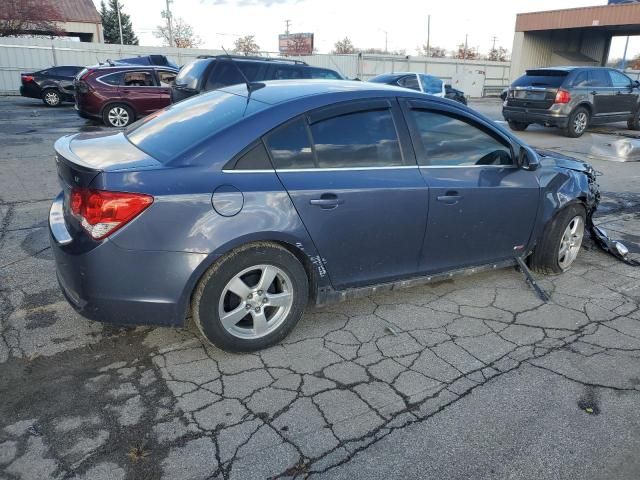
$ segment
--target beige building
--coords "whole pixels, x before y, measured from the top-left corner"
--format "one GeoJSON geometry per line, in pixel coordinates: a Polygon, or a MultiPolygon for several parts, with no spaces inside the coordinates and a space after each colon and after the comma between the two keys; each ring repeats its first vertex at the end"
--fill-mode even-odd
{"type": "Polygon", "coordinates": [[[93,0],[56,0],[55,4],[62,18],[62,22],[58,23],[67,36],[79,37],[82,42],[104,43],[104,38],[101,18],[92,1],[93,0]]]}
{"type": "Polygon", "coordinates": [[[607,60],[612,37],[620,35],[640,35],[640,3],[622,4],[517,14],[510,74],[511,81],[523,74],[526,69],[547,66],[572,65],[604,65],[607,60]]]}

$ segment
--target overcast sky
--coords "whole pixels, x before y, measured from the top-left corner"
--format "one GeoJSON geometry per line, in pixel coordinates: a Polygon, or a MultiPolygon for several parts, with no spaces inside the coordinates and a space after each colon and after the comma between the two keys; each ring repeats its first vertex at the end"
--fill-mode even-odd
{"type": "MultiPolygon", "coordinates": [[[[452,50],[468,36],[469,46],[478,48],[483,53],[491,48],[493,36],[497,37],[496,45],[504,46],[511,52],[516,13],[607,4],[605,0],[460,0],[450,2],[418,0],[375,1],[355,0],[173,0],[171,6],[174,17],[181,17],[192,26],[203,41],[202,48],[231,48],[237,36],[254,35],[262,50],[277,52],[277,35],[284,32],[286,19],[291,20],[291,32],[313,32],[318,53],[330,53],[336,41],[348,36],[358,48],[384,48],[386,30],[389,50],[406,49],[408,54],[415,54],[416,46],[426,43],[427,27],[427,15],[431,14],[431,45],[452,50]]],[[[165,7],[165,0],[121,0],[125,12],[131,15],[133,25],[142,45],[161,45],[160,41],[151,34],[155,27],[163,21],[160,14],[165,7]]],[[[614,39],[611,56],[622,56],[624,40],[614,39]]],[[[640,42],[632,41],[629,53],[640,53],[640,42]]],[[[94,0],[98,8],[101,0],[94,0]]]]}

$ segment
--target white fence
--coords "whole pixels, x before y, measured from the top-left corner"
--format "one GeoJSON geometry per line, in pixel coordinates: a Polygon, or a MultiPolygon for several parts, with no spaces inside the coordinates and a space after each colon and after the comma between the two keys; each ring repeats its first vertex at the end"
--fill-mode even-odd
{"type": "MultiPolygon", "coordinates": [[[[194,49],[183,49],[164,47],[150,47],[76,42],[67,40],[34,38],[0,38],[0,94],[8,94],[17,93],[20,85],[20,73],[38,70],[54,65],[91,65],[111,59],[153,54],[163,54],[180,65],[187,63],[199,55],[208,54],[212,55],[225,53],[220,50],[194,49]]],[[[435,75],[465,91],[466,95],[475,96],[498,93],[508,85],[510,62],[466,61],[448,58],[438,58],[373,55],[338,55],[316,54],[311,56],[297,57],[288,57],[302,60],[311,65],[329,68],[337,71],[348,78],[358,78],[365,80],[381,73],[396,71],[408,71],[428,73],[435,75]]]]}

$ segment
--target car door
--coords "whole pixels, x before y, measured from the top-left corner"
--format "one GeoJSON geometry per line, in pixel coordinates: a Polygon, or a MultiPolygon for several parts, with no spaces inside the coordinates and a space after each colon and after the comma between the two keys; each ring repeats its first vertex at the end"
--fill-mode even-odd
{"type": "Polygon", "coordinates": [[[615,96],[616,104],[615,113],[618,114],[629,115],[634,112],[636,107],[638,94],[637,90],[633,88],[633,84],[631,80],[627,75],[615,70],[609,69],[607,71],[609,75],[613,90],[615,90],[615,96]]]}
{"type": "Polygon", "coordinates": [[[407,131],[395,100],[375,99],[340,104],[295,119],[266,136],[265,140],[277,173],[290,196],[319,253],[333,285],[337,289],[384,282],[415,275],[419,254],[423,241],[428,205],[428,191],[417,167],[409,142],[407,131]]]}
{"type": "Polygon", "coordinates": [[[594,113],[594,117],[600,117],[609,115],[616,111],[616,103],[615,92],[611,84],[610,78],[605,68],[595,68],[588,71],[589,77],[589,92],[593,97],[594,113]]]}
{"type": "Polygon", "coordinates": [[[124,72],[123,78],[123,82],[119,90],[121,97],[134,108],[137,114],[144,115],[151,113],[169,104],[168,100],[164,103],[162,102],[163,92],[161,87],[157,83],[152,69],[137,69],[130,71],[124,72]]]}
{"type": "Polygon", "coordinates": [[[431,102],[412,100],[403,103],[420,169],[429,189],[429,209],[425,239],[418,270],[424,273],[437,272],[483,264],[510,258],[524,249],[530,238],[538,208],[540,191],[538,180],[534,172],[523,170],[516,165],[514,147],[509,138],[484,121],[452,107],[442,106],[435,107],[431,102]]]}
{"type": "Polygon", "coordinates": [[[156,72],[156,76],[155,80],[159,88],[159,94],[157,98],[157,109],[163,108],[167,106],[171,103],[171,87],[177,75],[176,71],[159,69],[156,72]]]}

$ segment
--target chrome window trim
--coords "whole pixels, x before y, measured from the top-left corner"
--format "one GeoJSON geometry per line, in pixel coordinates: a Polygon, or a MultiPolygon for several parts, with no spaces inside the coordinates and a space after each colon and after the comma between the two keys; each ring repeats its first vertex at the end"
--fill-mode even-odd
{"type": "MultiPolygon", "coordinates": [[[[141,86],[137,85],[114,85],[103,82],[102,79],[103,78],[110,75],[114,75],[120,73],[124,75],[128,73],[134,73],[139,71],[137,70],[127,70],[120,72],[112,72],[101,76],[96,78],[96,80],[106,86],[111,87],[139,88],[167,88],[160,85],[141,86]]],[[[155,82],[155,78],[153,78],[153,74],[151,72],[150,74],[155,82]]]]}
{"type": "Polygon", "coordinates": [[[233,174],[244,173],[252,173],[281,172],[285,173],[290,172],[294,173],[309,172],[320,172],[349,171],[355,171],[384,170],[407,169],[415,169],[420,168],[416,165],[400,165],[396,166],[363,167],[324,168],[309,168],[287,169],[267,169],[245,170],[222,170],[223,173],[229,173],[233,174]]]}
{"type": "Polygon", "coordinates": [[[451,165],[447,166],[437,165],[426,165],[424,166],[420,166],[417,168],[424,169],[437,169],[460,168],[504,168],[516,169],[520,168],[516,165],[451,165]]]}

